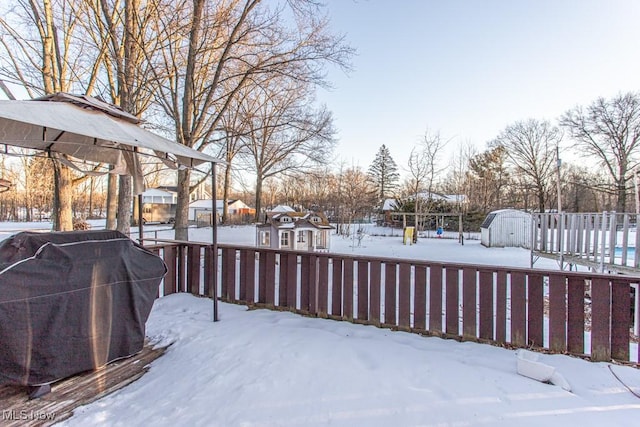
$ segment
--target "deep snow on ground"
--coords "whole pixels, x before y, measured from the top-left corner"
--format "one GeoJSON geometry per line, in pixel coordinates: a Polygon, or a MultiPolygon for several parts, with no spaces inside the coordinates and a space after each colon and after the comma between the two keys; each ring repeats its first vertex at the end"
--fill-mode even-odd
{"type": "MultiPolygon", "coordinates": [[[[640,370],[631,367],[590,362],[562,355],[540,355],[541,361],[556,368],[571,385],[571,392],[518,375],[516,369],[516,352],[495,346],[435,338],[330,320],[307,318],[290,313],[248,309],[241,305],[220,304],[220,322],[212,323],[212,302],[181,293],[157,300],[147,324],[147,336],[156,345],[169,346],[165,354],[151,364],[151,369],[140,380],[90,405],[80,408],[62,425],[252,426],[449,426],[483,425],[528,426],[604,425],[637,426],[640,415],[640,401],[628,388],[640,394],[640,370]]],[[[420,239],[417,245],[403,245],[400,235],[388,237],[368,235],[360,241],[333,236],[332,251],[357,255],[372,255],[455,262],[480,263],[529,267],[530,255],[528,250],[509,248],[483,248],[478,241],[466,240],[464,246],[450,239],[420,239]]],[[[254,245],[254,227],[219,227],[220,242],[242,245],[254,245]]],[[[191,229],[191,240],[210,241],[211,229],[191,229]]],[[[5,224],[0,225],[0,239],[19,229],[5,224]]],[[[170,230],[157,232],[161,238],[172,238],[170,230]]],[[[145,227],[150,234],[168,227],[145,227]]],[[[555,262],[546,260],[545,268],[557,269],[555,262]]],[[[37,223],[21,228],[42,229],[37,223]]]]}
{"type": "MultiPolygon", "coordinates": [[[[158,346],[171,344],[165,355],[153,362],[150,371],[133,384],[92,404],[76,410],[74,417],[62,424],[72,426],[101,425],[125,426],[138,425],[171,426],[441,426],[447,425],[560,426],[637,426],[640,410],[640,400],[612,375],[607,363],[595,363],[560,355],[541,355],[542,361],[556,368],[572,386],[572,392],[517,375],[515,351],[487,345],[434,338],[329,320],[308,318],[289,313],[264,310],[248,310],[243,306],[220,304],[221,322],[211,323],[211,301],[180,293],[158,300],[148,321],[147,334],[158,346]]],[[[615,364],[611,369],[628,385],[640,393],[640,370],[615,364]]]]}

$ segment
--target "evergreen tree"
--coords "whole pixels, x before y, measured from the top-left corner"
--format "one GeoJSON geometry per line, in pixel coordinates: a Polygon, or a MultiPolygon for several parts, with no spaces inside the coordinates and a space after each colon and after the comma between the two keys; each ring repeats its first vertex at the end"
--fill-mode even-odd
{"type": "Polygon", "coordinates": [[[399,177],[398,169],[396,163],[392,158],[388,148],[383,144],[380,148],[374,160],[369,168],[368,174],[370,179],[376,188],[377,195],[381,201],[393,194],[398,185],[399,177]]]}

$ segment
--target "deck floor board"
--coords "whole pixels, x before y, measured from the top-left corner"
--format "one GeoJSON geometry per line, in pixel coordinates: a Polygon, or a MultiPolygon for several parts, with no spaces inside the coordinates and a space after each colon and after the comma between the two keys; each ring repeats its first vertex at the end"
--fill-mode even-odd
{"type": "Polygon", "coordinates": [[[161,356],[167,348],[155,348],[146,344],[142,351],[130,357],[115,361],[97,370],[85,372],[59,381],[51,385],[51,392],[39,398],[29,400],[27,392],[28,388],[24,386],[18,386],[0,385],[0,425],[9,427],[18,426],[49,426],[68,418],[72,416],[75,409],[99,399],[137,380],[147,372],[151,362],[161,356]]]}

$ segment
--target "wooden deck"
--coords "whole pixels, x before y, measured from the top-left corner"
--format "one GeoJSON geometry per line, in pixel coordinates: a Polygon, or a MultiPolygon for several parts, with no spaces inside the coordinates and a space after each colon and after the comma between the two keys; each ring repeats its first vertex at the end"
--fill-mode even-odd
{"type": "Polygon", "coordinates": [[[150,345],[146,345],[141,352],[131,357],[113,362],[100,369],[79,374],[52,384],[51,392],[37,399],[28,400],[27,387],[13,386],[0,386],[0,426],[48,426],[72,416],[74,409],[99,399],[137,380],[148,371],[150,363],[162,355],[166,348],[153,349],[150,345]]]}

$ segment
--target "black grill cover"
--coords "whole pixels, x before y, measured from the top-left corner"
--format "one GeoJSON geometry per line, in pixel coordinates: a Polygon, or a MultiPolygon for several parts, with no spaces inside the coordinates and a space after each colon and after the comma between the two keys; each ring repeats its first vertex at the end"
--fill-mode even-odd
{"type": "Polygon", "coordinates": [[[145,334],[145,324],[157,295],[160,282],[167,270],[162,259],[137,244],[123,234],[115,231],[83,231],[77,232],[37,233],[24,232],[11,237],[0,244],[0,383],[23,385],[43,385],[88,370],[94,369],[116,359],[130,356],[143,349],[145,334]]]}

